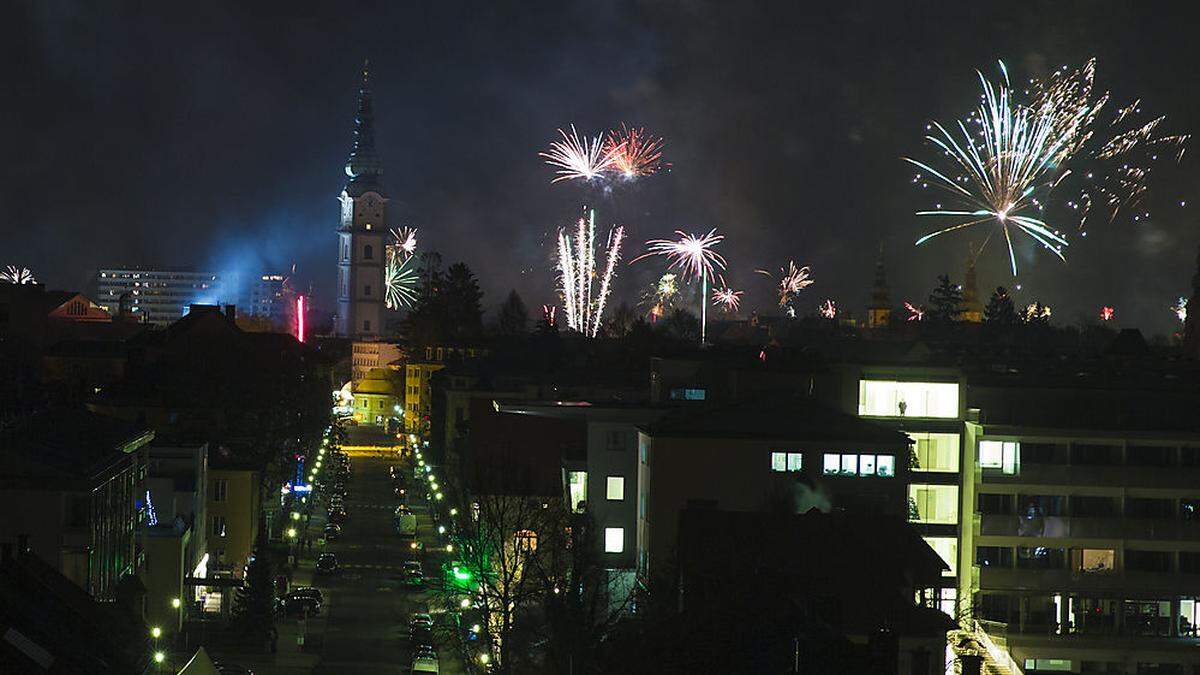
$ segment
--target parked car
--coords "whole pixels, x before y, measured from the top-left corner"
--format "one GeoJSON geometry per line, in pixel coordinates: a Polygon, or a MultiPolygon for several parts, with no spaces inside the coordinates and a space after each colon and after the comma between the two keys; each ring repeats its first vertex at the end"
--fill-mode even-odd
{"type": "Polygon", "coordinates": [[[285,613],[288,615],[297,615],[301,614],[314,615],[320,614],[321,607],[322,603],[311,595],[290,593],[285,599],[284,604],[285,613]]]}
{"type": "Polygon", "coordinates": [[[336,555],[332,553],[324,553],[319,556],[315,568],[317,574],[332,574],[337,572],[338,566],[336,555]]]}
{"type": "Polygon", "coordinates": [[[323,528],[323,533],[326,539],[331,540],[339,538],[341,534],[341,527],[334,523],[329,523],[323,528]]]}
{"type": "Polygon", "coordinates": [[[431,673],[436,674],[440,672],[438,659],[425,656],[419,656],[413,660],[412,666],[410,672],[414,675],[419,675],[431,673]]]}
{"type": "Polygon", "coordinates": [[[343,508],[339,508],[335,509],[330,509],[328,513],[328,518],[329,522],[339,525],[344,524],[348,517],[347,511],[343,508]]]}
{"type": "Polygon", "coordinates": [[[427,613],[413,613],[410,618],[410,627],[421,627],[432,628],[433,624],[433,619],[431,615],[427,613]]]}
{"type": "Polygon", "coordinates": [[[415,626],[410,628],[410,642],[418,649],[423,646],[433,647],[433,634],[431,628],[423,626],[415,626]]]}
{"type": "Polygon", "coordinates": [[[239,664],[227,663],[226,662],[214,661],[213,664],[217,672],[221,675],[254,675],[253,671],[246,667],[239,664]]]}
{"type": "Polygon", "coordinates": [[[323,594],[319,589],[309,586],[301,586],[293,589],[290,593],[291,595],[304,596],[315,598],[319,602],[323,604],[324,601],[323,594]]]}
{"type": "Polygon", "coordinates": [[[438,658],[438,653],[433,647],[427,646],[419,646],[414,651],[414,659],[419,658],[427,658],[437,660],[438,658]]]}

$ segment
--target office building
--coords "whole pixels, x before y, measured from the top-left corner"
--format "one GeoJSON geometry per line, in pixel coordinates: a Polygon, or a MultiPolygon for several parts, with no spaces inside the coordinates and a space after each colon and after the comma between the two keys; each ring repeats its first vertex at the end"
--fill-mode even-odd
{"type": "Polygon", "coordinates": [[[236,281],[211,272],[182,268],[112,267],[100,269],[97,274],[96,304],[114,316],[121,313],[123,299],[127,310],[147,323],[162,325],[170,324],[184,315],[191,304],[209,304],[236,303],[237,295],[236,281]]]}

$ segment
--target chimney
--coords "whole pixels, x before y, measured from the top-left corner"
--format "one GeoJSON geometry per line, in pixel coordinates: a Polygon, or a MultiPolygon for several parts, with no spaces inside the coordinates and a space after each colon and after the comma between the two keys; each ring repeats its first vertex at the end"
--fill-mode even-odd
{"type": "Polygon", "coordinates": [[[237,317],[236,314],[236,305],[232,304],[228,304],[224,305],[226,317],[231,321],[235,321],[237,317]]]}

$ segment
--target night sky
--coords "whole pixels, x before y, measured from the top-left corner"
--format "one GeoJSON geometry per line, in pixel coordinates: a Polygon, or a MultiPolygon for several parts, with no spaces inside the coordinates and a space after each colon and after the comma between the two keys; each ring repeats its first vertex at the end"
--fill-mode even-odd
{"type": "MultiPolygon", "coordinates": [[[[959,3],[631,2],[485,3],[136,3],[30,0],[6,12],[0,51],[0,214],[0,264],[26,265],[53,288],[85,288],[101,264],[186,265],[255,274],[296,265],[325,308],[332,307],[337,210],[363,58],[371,58],[379,141],[391,203],[390,225],[418,225],[422,250],[439,250],[446,263],[463,260],[478,272],[490,310],[515,286],[531,308],[554,299],[551,242],[557,226],[570,223],[584,202],[598,207],[598,222],[627,224],[633,244],[682,229],[724,231],[732,285],[747,290],[744,307],[773,308],[773,283],[752,270],[781,267],[791,258],[811,266],[816,284],[803,292],[813,309],[828,296],[861,316],[868,298],[877,245],[884,241],[894,301],[923,301],[939,272],[961,281],[969,241],[982,239],[984,230],[912,247],[931,224],[912,215],[933,200],[914,187],[901,155],[930,156],[921,138],[926,120],[958,118],[976,103],[976,67],[991,75],[1002,58],[1017,79],[1098,56],[1098,84],[1121,102],[1140,96],[1148,112],[1167,115],[1169,131],[1200,131],[1199,48],[1190,14],[1167,3],[959,3]],[[625,121],[664,135],[671,171],[607,191],[574,184],[548,184],[553,172],[536,155],[567,124],[597,133],[625,121]]],[[[1096,225],[1069,246],[1066,265],[1020,239],[1021,300],[1051,303],[1057,323],[1077,323],[1114,304],[1119,324],[1161,334],[1175,328],[1170,302],[1188,293],[1200,231],[1195,227],[1200,170],[1193,142],[1187,158],[1151,183],[1150,222],[1096,225]]],[[[633,301],[662,265],[652,261],[621,267],[615,299],[633,301]]],[[[980,262],[980,287],[1012,284],[1006,257],[993,241],[980,262]]]]}

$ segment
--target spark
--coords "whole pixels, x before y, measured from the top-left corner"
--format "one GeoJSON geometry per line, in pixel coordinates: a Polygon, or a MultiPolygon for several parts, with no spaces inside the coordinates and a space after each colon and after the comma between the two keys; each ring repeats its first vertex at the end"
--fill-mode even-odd
{"type": "Polygon", "coordinates": [[[1149,216],[1135,210],[1147,189],[1148,164],[1157,160],[1159,152],[1171,149],[1177,162],[1183,157],[1187,135],[1163,136],[1159,132],[1163,116],[1144,123],[1134,122],[1140,110],[1140,100],[1116,111],[1109,121],[1100,120],[1109,99],[1109,93],[1096,91],[1094,84],[1096,60],[1092,59],[1079,69],[1059,69],[1042,81],[1030,80],[1029,102],[1018,101],[1002,62],[1003,84],[995,85],[977,71],[982,90],[980,107],[958,123],[954,132],[935,122],[930,125],[931,133],[925,137],[948,160],[942,170],[910,158],[903,159],[921,169],[929,182],[954,196],[957,208],[918,211],[918,215],[953,218],[955,223],[917,239],[917,246],[936,236],[978,225],[993,226],[984,244],[997,232],[1003,233],[1014,277],[1018,274],[1013,239],[1014,230],[1025,234],[1063,261],[1063,248],[1069,244],[1060,227],[1049,223],[1060,214],[1063,222],[1073,222],[1081,236],[1086,236],[1087,219],[1095,207],[1105,209],[1111,223],[1123,209],[1133,212],[1137,222],[1149,216]]]}
{"type": "MultiPolygon", "coordinates": [[[[779,307],[783,308],[788,307],[798,292],[814,283],[810,276],[811,272],[809,266],[797,267],[794,261],[789,260],[788,265],[780,269],[780,276],[777,290],[779,295],[779,307]]],[[[765,270],[756,270],[756,272],[771,277],[771,273],[765,270]]]]}
{"type": "Polygon", "coordinates": [[[649,306],[649,316],[652,322],[664,315],[673,305],[678,293],[677,275],[669,272],[662,275],[657,281],[653,283],[643,296],[639,304],[645,306],[649,306]]]}
{"type": "Polygon", "coordinates": [[[925,312],[922,307],[914,305],[906,300],[903,305],[909,312],[909,316],[907,317],[907,321],[922,321],[924,317],[925,312]]]}
{"type": "Polygon", "coordinates": [[[543,320],[547,326],[552,327],[556,326],[556,306],[552,305],[542,304],[542,310],[543,320]]]}
{"type": "Polygon", "coordinates": [[[832,299],[828,299],[818,307],[820,314],[827,319],[834,319],[839,311],[835,303],[832,299]]]}
{"type": "Polygon", "coordinates": [[[570,136],[561,129],[557,129],[563,140],[551,142],[549,151],[540,152],[539,156],[545,159],[547,164],[557,167],[556,176],[550,183],[575,179],[591,180],[601,175],[603,171],[611,167],[615,159],[614,154],[622,147],[608,148],[600,135],[589,140],[586,136],[580,137],[572,123],[570,136]]]}
{"type": "Polygon", "coordinates": [[[619,225],[610,231],[605,247],[606,257],[604,268],[600,274],[599,288],[592,294],[597,268],[595,248],[595,213],[592,209],[586,218],[581,216],[578,221],[574,241],[565,229],[560,229],[558,237],[558,270],[560,274],[560,291],[564,304],[568,327],[588,337],[597,337],[607,299],[611,291],[610,284],[614,275],[624,237],[624,228],[619,225]]]}
{"type": "Polygon", "coordinates": [[[1024,318],[1026,322],[1030,322],[1036,319],[1048,319],[1052,316],[1052,312],[1050,306],[1036,302],[1028,304],[1025,309],[1024,318]]]}
{"type": "Polygon", "coordinates": [[[393,250],[389,246],[385,269],[385,304],[388,309],[395,310],[415,306],[417,299],[418,275],[411,255],[405,256],[401,254],[402,249],[393,250]]]}
{"type": "Polygon", "coordinates": [[[1108,306],[1103,306],[1100,311],[1099,316],[1102,321],[1109,321],[1113,319],[1115,315],[1115,308],[1108,306]]]}
{"type": "Polygon", "coordinates": [[[721,306],[726,313],[733,313],[738,311],[740,304],[740,296],[743,295],[743,291],[726,288],[714,288],[712,294],[712,301],[714,305],[721,306]]]}
{"type": "Polygon", "coordinates": [[[33,273],[27,268],[13,266],[9,265],[5,270],[0,270],[0,283],[23,284],[32,284],[37,283],[33,273]]]}
{"type": "Polygon", "coordinates": [[[1187,312],[1188,298],[1180,296],[1175,304],[1170,308],[1180,322],[1186,322],[1187,316],[1187,312]]]}
{"type": "Polygon", "coordinates": [[[647,135],[642,128],[632,128],[622,124],[621,129],[610,131],[605,141],[605,152],[612,157],[612,168],[628,179],[651,175],[660,169],[662,157],[663,139],[647,135]]]}

